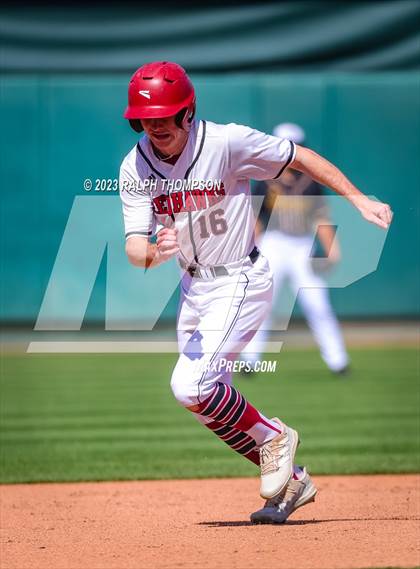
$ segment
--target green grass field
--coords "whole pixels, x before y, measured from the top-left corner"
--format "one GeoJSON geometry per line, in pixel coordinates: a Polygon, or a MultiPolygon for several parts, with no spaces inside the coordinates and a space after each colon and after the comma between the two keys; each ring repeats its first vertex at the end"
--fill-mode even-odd
{"type": "MultiPolygon", "coordinates": [[[[235,476],[253,476],[257,474],[256,467],[234,453],[173,400],[169,385],[171,370],[176,360],[176,355],[33,355],[5,355],[2,365],[1,398],[1,482],[143,479],[235,476]]],[[[236,378],[235,383],[254,404],[269,416],[277,415],[299,430],[302,442],[297,461],[308,466],[313,473],[378,473],[419,471],[419,405],[418,354],[415,349],[375,349],[352,350],[353,374],[347,379],[335,378],[325,368],[316,350],[285,350],[278,356],[277,373],[260,375],[249,379],[236,378]]]]}

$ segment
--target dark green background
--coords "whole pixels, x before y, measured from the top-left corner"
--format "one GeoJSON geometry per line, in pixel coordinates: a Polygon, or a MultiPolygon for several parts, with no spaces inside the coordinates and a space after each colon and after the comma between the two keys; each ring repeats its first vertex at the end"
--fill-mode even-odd
{"type": "MultiPolygon", "coordinates": [[[[365,191],[391,203],[395,213],[395,220],[389,232],[377,271],[351,286],[333,291],[335,306],[341,316],[410,316],[418,314],[418,239],[420,171],[419,167],[420,143],[419,76],[412,73],[384,73],[375,75],[323,74],[275,75],[194,76],[198,99],[198,115],[214,121],[245,123],[268,132],[280,121],[296,121],[305,126],[309,144],[337,164],[365,191]]],[[[87,195],[82,186],[84,178],[113,178],[117,176],[121,159],[135,143],[136,138],[122,118],[126,97],[126,78],[67,76],[63,77],[9,76],[2,79],[1,103],[2,145],[2,249],[3,319],[23,321],[36,319],[75,195],[87,195]]],[[[103,302],[99,301],[90,307],[89,317],[95,320],[103,318],[103,302]]],[[[104,289],[104,276],[97,282],[100,291],[104,289]]],[[[175,315],[175,302],[172,302],[168,315],[175,315]]],[[[108,199],[98,193],[94,199],[108,199]]],[[[93,225],[102,221],[92,219],[93,225]]]]}

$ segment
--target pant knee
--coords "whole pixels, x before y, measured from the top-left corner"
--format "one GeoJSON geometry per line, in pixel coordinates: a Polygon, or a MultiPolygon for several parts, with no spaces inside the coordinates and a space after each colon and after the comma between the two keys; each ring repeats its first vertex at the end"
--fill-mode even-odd
{"type": "Polygon", "coordinates": [[[183,355],[181,355],[173,371],[170,384],[174,396],[179,403],[186,408],[201,403],[211,395],[218,381],[226,383],[230,383],[231,374],[227,374],[222,372],[209,371],[204,364],[201,367],[197,361],[192,362],[183,355]]]}
{"type": "Polygon", "coordinates": [[[187,407],[194,405],[198,402],[197,396],[198,392],[197,385],[190,373],[184,368],[177,364],[172,374],[170,385],[175,398],[182,406],[187,407]]]}

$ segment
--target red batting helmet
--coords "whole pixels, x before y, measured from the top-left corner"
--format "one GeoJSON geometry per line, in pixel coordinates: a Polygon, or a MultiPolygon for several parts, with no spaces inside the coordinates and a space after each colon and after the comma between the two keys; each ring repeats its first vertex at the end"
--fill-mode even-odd
{"type": "Polygon", "coordinates": [[[175,115],[176,125],[188,131],[195,112],[195,95],[194,88],[184,69],[179,64],[168,62],[154,62],[143,65],[135,72],[130,81],[128,91],[128,104],[123,117],[129,119],[131,127],[138,132],[142,131],[141,119],[163,118],[175,115]]]}

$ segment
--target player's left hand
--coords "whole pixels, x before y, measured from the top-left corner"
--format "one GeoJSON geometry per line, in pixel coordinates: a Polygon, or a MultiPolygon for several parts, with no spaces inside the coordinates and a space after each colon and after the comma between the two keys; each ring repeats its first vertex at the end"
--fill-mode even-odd
{"type": "Polygon", "coordinates": [[[363,217],[367,220],[385,229],[389,227],[393,217],[393,213],[389,205],[384,203],[369,199],[370,198],[365,198],[360,204],[356,204],[363,217]]]}
{"type": "Polygon", "coordinates": [[[178,231],[174,228],[166,228],[166,227],[158,232],[156,244],[160,262],[166,261],[179,252],[179,248],[177,240],[177,235],[178,231]]]}

